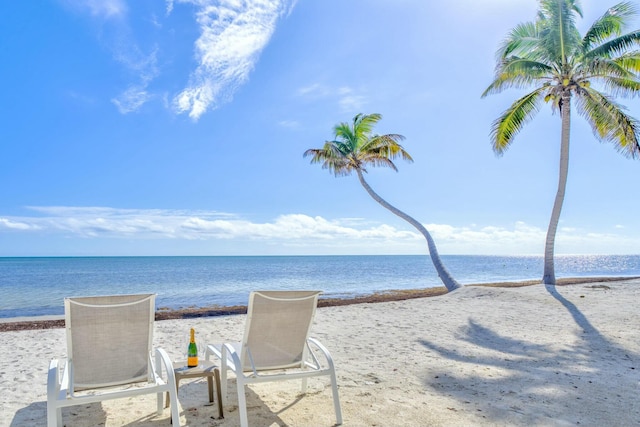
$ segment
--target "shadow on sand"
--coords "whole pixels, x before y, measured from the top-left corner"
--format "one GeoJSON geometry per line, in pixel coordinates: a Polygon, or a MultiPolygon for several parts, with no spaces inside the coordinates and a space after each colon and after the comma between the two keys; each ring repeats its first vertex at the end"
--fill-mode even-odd
{"type": "MultiPolygon", "coordinates": [[[[594,414],[607,425],[640,425],[640,404],[622,408],[617,399],[624,393],[635,394],[640,383],[640,355],[611,341],[599,331],[579,309],[554,286],[546,286],[548,293],[566,309],[578,327],[574,344],[544,344],[500,335],[489,325],[483,325],[470,318],[466,326],[459,328],[457,339],[478,348],[478,354],[454,348],[445,348],[425,339],[419,341],[425,348],[434,352],[441,357],[445,366],[449,360],[467,364],[471,373],[442,368],[433,376],[424,380],[426,387],[438,393],[454,397],[461,406],[452,410],[474,411],[477,416],[497,424],[514,425],[594,425],[583,415],[587,412],[594,414]]],[[[532,328],[544,329],[550,322],[542,318],[539,324],[531,325],[532,328]]]]}

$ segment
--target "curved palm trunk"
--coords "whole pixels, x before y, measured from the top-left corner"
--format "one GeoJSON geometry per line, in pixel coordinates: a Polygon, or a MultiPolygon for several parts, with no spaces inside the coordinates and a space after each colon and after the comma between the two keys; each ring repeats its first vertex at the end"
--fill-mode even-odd
{"type": "Polygon", "coordinates": [[[561,149],[559,173],[559,183],[546,238],[544,266],[543,283],[549,285],[556,285],[554,265],[554,253],[555,239],[561,211],[564,199],[568,173],[570,130],[570,113],[571,109],[570,104],[571,100],[571,96],[569,92],[564,92],[562,96],[562,104],[561,115],[562,119],[561,140],[561,149]]]}
{"type": "Polygon", "coordinates": [[[388,203],[384,200],[376,193],[372,189],[365,180],[361,170],[360,169],[356,169],[360,181],[362,185],[372,198],[384,207],[411,224],[426,238],[430,255],[435,268],[443,283],[449,292],[460,288],[461,286],[451,275],[445,267],[440,258],[435,243],[430,234],[422,224],[416,220],[388,203]]]}

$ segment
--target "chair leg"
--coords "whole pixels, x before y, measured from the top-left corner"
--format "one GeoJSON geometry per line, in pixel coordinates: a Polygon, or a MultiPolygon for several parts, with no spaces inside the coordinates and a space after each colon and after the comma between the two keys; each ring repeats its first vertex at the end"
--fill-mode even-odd
{"type": "MultiPolygon", "coordinates": [[[[57,404],[57,399],[59,398],[61,386],[60,378],[59,363],[57,359],[53,359],[50,363],[48,372],[47,383],[47,423],[48,427],[62,427],[62,409],[57,404]]],[[[67,371],[66,368],[64,378],[67,378],[67,371]]]]}
{"type": "Polygon", "coordinates": [[[334,406],[336,417],[336,425],[342,425],[343,421],[338,391],[337,380],[335,370],[331,370],[330,374],[334,406]]]}
{"type": "Polygon", "coordinates": [[[58,407],[58,408],[48,405],[47,410],[47,427],[63,427],[62,420],[62,409],[58,407]]]}
{"type": "MultiPolygon", "coordinates": [[[[213,379],[211,376],[207,376],[206,378],[207,382],[208,394],[209,399],[209,403],[213,403],[214,402],[213,391],[213,379]]],[[[214,374],[215,376],[215,371],[214,374]]]]}
{"type": "Polygon", "coordinates": [[[169,393],[173,395],[173,398],[170,398],[171,423],[174,427],[179,427],[180,425],[180,415],[178,405],[177,390],[173,390],[169,393]]]}
{"type": "MultiPolygon", "coordinates": [[[[167,391],[166,394],[165,408],[169,407],[170,405],[170,393],[171,392],[167,391]]],[[[176,394],[177,396],[177,391],[179,388],[179,380],[180,379],[176,378],[176,394]]]]}
{"type": "MultiPolygon", "coordinates": [[[[221,350],[221,366],[220,370],[221,376],[221,394],[223,399],[226,400],[227,398],[227,350],[224,345],[221,350]]],[[[223,402],[222,401],[224,407],[224,400],[223,402]]]]}
{"type": "Polygon", "coordinates": [[[220,373],[218,369],[214,369],[214,376],[216,385],[215,386],[216,392],[216,396],[218,411],[219,419],[223,419],[224,417],[222,401],[221,386],[220,373]]]}
{"type": "Polygon", "coordinates": [[[240,379],[242,375],[241,372],[237,378],[237,384],[238,406],[238,410],[240,418],[240,427],[248,427],[248,419],[246,403],[245,388],[244,382],[240,379]]]}

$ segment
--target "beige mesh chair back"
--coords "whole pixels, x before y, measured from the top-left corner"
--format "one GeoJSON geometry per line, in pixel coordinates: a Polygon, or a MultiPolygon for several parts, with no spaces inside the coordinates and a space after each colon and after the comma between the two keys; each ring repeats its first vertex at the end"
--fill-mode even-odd
{"type": "Polygon", "coordinates": [[[71,298],[65,299],[65,304],[68,356],[71,362],[73,390],[104,387],[148,380],[149,374],[149,355],[152,349],[153,327],[155,312],[154,295],[114,295],[116,296],[71,298]]]}
{"type": "MultiPolygon", "coordinates": [[[[157,349],[155,364],[152,357],[153,330],[155,314],[155,294],[66,298],[64,302],[67,345],[67,360],[62,366],[57,359],[50,363],[48,383],[48,427],[62,426],[61,408],[87,403],[142,394],[170,392],[173,425],[179,426],[179,415],[173,367],[166,353],[161,349],[157,349]],[[162,365],[167,371],[166,379],[162,379],[162,365]],[[92,390],[86,393],[77,393],[83,390],[92,390]],[[128,385],[141,383],[133,388],[128,385]]],[[[158,394],[158,415],[162,413],[162,397],[158,394]]]]}
{"type": "Polygon", "coordinates": [[[242,342],[207,346],[206,357],[213,355],[221,359],[221,383],[223,400],[226,396],[227,370],[235,372],[237,382],[238,410],[241,427],[248,427],[248,418],[244,385],[261,382],[296,379],[302,379],[302,391],[306,391],[306,381],[309,377],[328,376],[331,382],[337,425],[342,424],[342,418],[335,371],[333,360],[327,349],[319,342],[309,336],[317,305],[319,291],[255,291],[250,294],[244,334],[242,342]]]}
{"type": "Polygon", "coordinates": [[[306,343],[315,313],[319,291],[261,291],[250,293],[248,315],[242,346],[241,359],[243,370],[268,370],[303,366],[303,361],[307,351],[306,343]]]}

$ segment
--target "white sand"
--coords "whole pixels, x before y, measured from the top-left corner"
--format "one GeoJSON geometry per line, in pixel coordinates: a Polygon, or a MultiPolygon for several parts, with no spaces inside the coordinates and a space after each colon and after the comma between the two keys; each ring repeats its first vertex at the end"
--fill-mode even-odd
{"type": "MultiPolygon", "coordinates": [[[[468,287],[444,296],[404,301],[318,309],[312,334],[330,349],[337,365],[344,426],[640,426],[640,280],[604,283],[611,289],[598,288],[599,283],[558,287],[560,298],[550,295],[542,285],[520,288],[468,287]]],[[[0,333],[0,427],[46,426],[46,373],[50,358],[65,356],[64,329],[0,333]]],[[[252,426],[332,426],[335,422],[328,380],[310,380],[308,394],[300,398],[298,381],[255,385],[248,394],[248,416],[252,426]]],[[[155,395],[139,399],[124,399],[62,410],[66,426],[169,426],[168,408],[160,418],[155,415],[155,395]]],[[[195,326],[200,343],[236,340],[242,332],[245,315],[156,322],[155,344],[166,349],[173,358],[180,358],[188,328],[195,326]]],[[[216,420],[216,406],[208,406],[205,380],[183,380],[179,392],[182,423],[191,426],[238,426],[234,380],[230,385],[224,420],[216,420]]]]}

